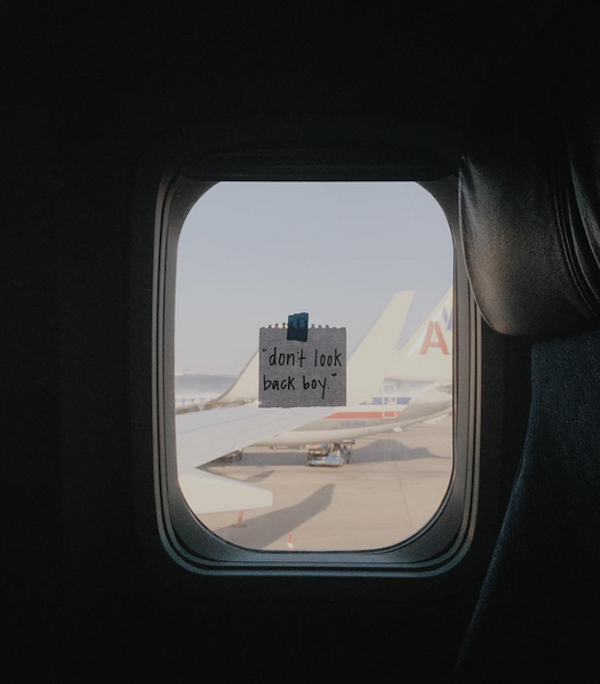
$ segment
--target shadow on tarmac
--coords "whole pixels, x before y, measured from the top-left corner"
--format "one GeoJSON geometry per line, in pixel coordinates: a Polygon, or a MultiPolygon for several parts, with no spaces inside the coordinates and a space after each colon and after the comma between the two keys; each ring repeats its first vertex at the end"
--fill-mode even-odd
{"type": "Polygon", "coordinates": [[[262,482],[269,478],[275,471],[269,470],[263,473],[258,473],[251,476],[242,481],[246,483],[257,483],[262,482]]]}
{"type": "Polygon", "coordinates": [[[278,449],[274,450],[266,450],[263,452],[250,452],[244,451],[241,460],[230,463],[221,461],[218,462],[214,461],[206,465],[216,474],[222,474],[222,469],[226,470],[228,466],[240,467],[247,466],[259,467],[270,466],[291,466],[306,465],[307,461],[307,449],[292,450],[284,449],[278,449]]]}
{"type": "MultiPolygon", "coordinates": [[[[399,439],[379,439],[363,446],[355,447],[352,451],[350,466],[354,463],[371,463],[395,461],[403,462],[426,458],[444,460],[448,460],[448,457],[433,453],[427,447],[408,447],[399,439]]],[[[222,474],[230,464],[237,468],[247,466],[257,467],[278,466],[307,466],[307,449],[282,449],[259,452],[244,452],[241,460],[230,463],[224,462],[213,462],[207,465],[207,469],[216,474],[222,474]]],[[[272,470],[263,476],[257,475],[246,481],[258,482],[272,474],[272,470]]]]}
{"type": "Polygon", "coordinates": [[[252,548],[262,549],[288,534],[300,525],[326,509],[331,503],[334,488],[334,484],[327,484],[318,489],[315,493],[296,505],[266,513],[260,516],[250,519],[241,526],[233,525],[213,530],[217,534],[229,542],[242,546],[246,546],[251,538],[252,548]]]}
{"type": "Polygon", "coordinates": [[[427,458],[445,460],[448,458],[432,453],[427,447],[408,447],[399,440],[382,439],[370,444],[360,447],[354,449],[351,462],[358,463],[372,463],[390,461],[404,462],[427,458]]]}

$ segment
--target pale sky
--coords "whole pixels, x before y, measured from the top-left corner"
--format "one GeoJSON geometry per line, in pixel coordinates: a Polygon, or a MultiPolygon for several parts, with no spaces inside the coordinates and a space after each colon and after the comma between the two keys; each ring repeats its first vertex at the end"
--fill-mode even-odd
{"type": "Polygon", "coordinates": [[[433,197],[416,183],[404,182],[305,183],[298,182],[221,182],[200,198],[187,218],[179,241],[176,317],[176,372],[238,374],[257,349],[259,327],[286,322],[288,314],[307,311],[310,324],[347,327],[348,352],[354,349],[397,291],[412,290],[416,292],[399,344],[405,340],[443,296],[452,283],[452,240],[445,216],[433,197]]]}

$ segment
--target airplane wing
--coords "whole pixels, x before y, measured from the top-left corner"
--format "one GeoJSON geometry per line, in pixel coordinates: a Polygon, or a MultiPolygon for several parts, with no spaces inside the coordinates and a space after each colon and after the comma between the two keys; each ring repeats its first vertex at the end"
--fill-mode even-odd
{"type": "Polygon", "coordinates": [[[273,409],[258,408],[256,404],[176,415],[177,441],[177,460],[179,473],[185,473],[224,455],[287,431],[291,431],[301,426],[329,415],[337,410],[335,407],[324,407],[273,409]]]}
{"type": "Polygon", "coordinates": [[[196,515],[268,507],[272,505],[272,492],[224,477],[201,471],[198,467],[227,454],[283,432],[293,430],[303,425],[326,416],[332,412],[332,407],[285,409],[261,409],[256,404],[176,415],[177,461],[179,483],[187,503],[196,515]]]}

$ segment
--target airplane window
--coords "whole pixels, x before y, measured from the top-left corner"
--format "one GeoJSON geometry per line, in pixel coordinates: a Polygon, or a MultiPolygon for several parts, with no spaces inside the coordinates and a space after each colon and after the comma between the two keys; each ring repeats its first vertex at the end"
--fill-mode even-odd
{"type": "Polygon", "coordinates": [[[353,551],[392,546],[414,535],[436,514],[448,489],[453,465],[452,349],[453,345],[453,247],[447,220],[434,198],[418,184],[406,182],[220,182],[199,199],[187,217],[178,243],[175,342],[175,403],[179,483],[188,505],[203,525],[223,539],[244,548],[271,551],[353,551]],[[349,405],[332,407],[318,416],[298,416],[290,409],[261,409],[258,405],[258,335],[261,327],[287,322],[288,314],[308,311],[310,324],[347,328],[348,384],[367,376],[349,405]]]}

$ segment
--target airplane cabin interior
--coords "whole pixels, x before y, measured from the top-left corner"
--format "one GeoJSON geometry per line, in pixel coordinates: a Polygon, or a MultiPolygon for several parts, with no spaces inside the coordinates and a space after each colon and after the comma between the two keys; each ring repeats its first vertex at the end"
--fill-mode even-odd
{"type": "Polygon", "coordinates": [[[2,610],[7,623],[2,670],[10,681],[186,681],[193,678],[241,682],[322,679],[423,682],[510,681],[517,676],[551,682],[598,682],[600,663],[600,142],[599,50],[588,5],[551,0],[501,3],[427,0],[388,8],[364,5],[150,4],[61,3],[45,8],[10,2],[2,10],[4,180],[3,185],[7,377],[3,462],[5,593],[2,610]],[[172,417],[168,354],[173,318],[168,255],[189,207],[218,180],[418,181],[439,202],[448,219],[455,248],[455,465],[452,485],[463,497],[453,512],[456,534],[429,553],[424,541],[417,556],[356,555],[346,561],[296,562],[290,554],[270,565],[201,558],[169,522],[170,493],[160,486],[172,417]],[[175,229],[161,229],[168,212],[175,229]],[[469,486],[458,488],[463,471],[469,486]]]}

